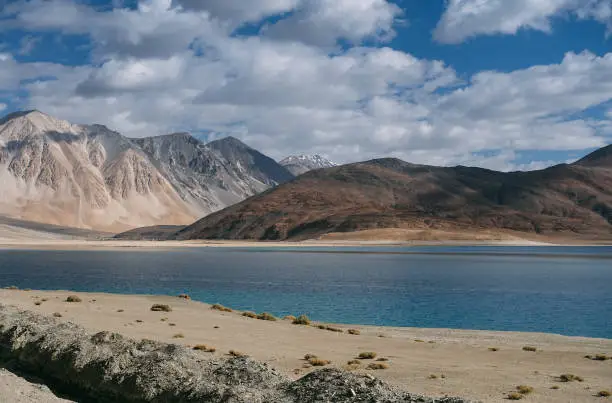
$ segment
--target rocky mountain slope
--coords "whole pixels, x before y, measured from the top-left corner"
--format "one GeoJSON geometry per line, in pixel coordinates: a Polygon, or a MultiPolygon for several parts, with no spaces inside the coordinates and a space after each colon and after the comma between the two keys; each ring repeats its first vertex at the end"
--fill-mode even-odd
{"type": "Polygon", "coordinates": [[[506,173],[462,166],[447,168],[411,164],[397,159],[382,159],[309,172],[284,185],[204,218],[178,233],[176,237],[180,239],[254,239],[273,240],[314,238],[330,232],[345,232],[381,228],[482,229],[504,229],[534,233],[612,239],[612,146],[608,146],[571,165],[560,165],[539,171],[506,173]]]}
{"type": "Polygon", "coordinates": [[[221,140],[208,147],[185,133],[142,139],[129,139],[100,125],[77,125],[54,118],[38,111],[11,114],[0,121],[0,180],[3,190],[0,196],[0,213],[12,217],[53,224],[110,231],[117,231],[141,226],[167,224],[185,224],[258,193],[292,177],[285,169],[235,139],[221,140]],[[216,147],[233,150],[232,159],[226,158],[216,147]]]}
{"type": "Polygon", "coordinates": [[[280,161],[279,164],[283,166],[294,175],[297,176],[316,169],[328,168],[336,166],[336,164],[329,160],[319,155],[297,155],[295,156],[290,156],[280,161]]]}

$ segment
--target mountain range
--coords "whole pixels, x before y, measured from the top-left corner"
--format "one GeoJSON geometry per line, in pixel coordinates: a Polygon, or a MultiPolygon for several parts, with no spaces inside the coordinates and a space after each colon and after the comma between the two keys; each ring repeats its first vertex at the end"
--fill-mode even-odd
{"type": "Polygon", "coordinates": [[[279,164],[283,166],[293,174],[293,175],[298,176],[307,172],[317,169],[330,168],[336,166],[337,164],[319,155],[305,155],[290,156],[280,161],[279,164]]]}
{"type": "Polygon", "coordinates": [[[100,125],[78,125],[57,119],[38,111],[12,113],[0,120],[0,214],[11,217],[50,224],[109,231],[119,231],[141,226],[167,224],[186,224],[293,178],[293,174],[275,161],[231,137],[205,144],[185,133],[137,139],[131,139],[100,125]]]}
{"type": "Polygon", "coordinates": [[[327,234],[386,228],[446,230],[508,230],[526,233],[563,235],[593,239],[612,239],[612,146],[605,147],[572,164],[562,164],[542,170],[526,172],[499,172],[473,167],[440,167],[414,164],[389,158],[338,166],[319,156],[295,156],[286,158],[279,163],[232,137],[205,143],[186,133],[131,139],[100,125],[78,125],[57,119],[38,111],[12,113],[0,120],[0,215],[20,220],[112,232],[148,227],[131,233],[135,238],[144,234],[151,239],[229,239],[296,240],[320,237],[327,234]]]}
{"type": "Polygon", "coordinates": [[[396,159],[381,159],[312,171],[302,175],[292,181],[208,216],[174,234],[174,239],[229,239],[296,240],[315,238],[331,233],[390,228],[444,230],[505,230],[589,239],[612,239],[612,145],[599,150],[572,164],[564,164],[537,171],[508,173],[469,167],[440,167],[412,164],[396,159]]]}

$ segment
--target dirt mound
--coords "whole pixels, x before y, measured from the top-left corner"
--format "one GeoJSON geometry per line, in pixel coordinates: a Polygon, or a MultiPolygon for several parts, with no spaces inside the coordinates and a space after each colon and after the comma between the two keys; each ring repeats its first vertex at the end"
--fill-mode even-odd
{"type": "MultiPolygon", "coordinates": [[[[266,364],[249,359],[204,355],[181,346],[147,340],[135,341],[115,333],[103,332],[92,335],[79,326],[0,304],[0,363],[41,379],[53,389],[74,400],[93,402],[230,402],[241,403],[276,402],[280,403],[337,402],[433,402],[434,400],[408,394],[371,377],[357,375],[335,370],[319,371],[293,382],[266,364]]],[[[463,399],[443,400],[443,402],[462,403],[463,399]]]]}

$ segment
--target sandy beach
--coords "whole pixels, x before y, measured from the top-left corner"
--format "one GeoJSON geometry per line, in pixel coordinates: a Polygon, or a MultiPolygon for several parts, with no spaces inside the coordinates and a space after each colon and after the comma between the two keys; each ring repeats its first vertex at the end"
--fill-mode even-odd
{"type": "Polygon", "coordinates": [[[433,396],[453,395],[490,402],[501,402],[519,385],[531,386],[535,390],[524,400],[538,402],[578,402],[601,401],[596,395],[599,391],[612,389],[612,360],[598,361],[587,359],[585,355],[612,354],[612,340],[571,337],[547,334],[434,329],[392,328],[381,327],[329,325],[344,331],[340,333],[309,326],[293,325],[289,320],[267,321],[243,317],[240,312],[220,312],[203,303],[165,296],[141,296],[86,293],[8,290],[2,289],[0,293],[0,302],[47,315],[61,313],[61,320],[71,321],[94,331],[109,330],[137,339],[149,339],[191,346],[203,344],[216,348],[216,354],[225,354],[231,350],[238,350],[258,360],[266,362],[296,379],[314,369],[303,360],[304,354],[314,354],[323,359],[332,361],[331,366],[342,368],[362,352],[377,352],[377,358],[386,358],[389,368],[375,371],[364,369],[374,360],[361,360],[357,370],[369,373],[412,392],[433,396]],[[569,373],[582,377],[584,382],[560,382],[558,376],[569,373]],[[153,312],[149,309],[155,303],[171,305],[172,312],[153,312]],[[67,295],[78,295],[83,301],[75,303],[65,302],[67,295]],[[524,346],[536,347],[536,352],[523,351],[524,346]],[[359,335],[347,334],[348,329],[358,329],[359,335]]]}

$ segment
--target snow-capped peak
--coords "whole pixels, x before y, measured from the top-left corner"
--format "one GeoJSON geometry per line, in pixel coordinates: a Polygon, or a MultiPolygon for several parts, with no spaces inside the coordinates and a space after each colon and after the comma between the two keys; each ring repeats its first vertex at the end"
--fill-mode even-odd
{"type": "Polygon", "coordinates": [[[283,166],[295,175],[300,175],[314,169],[328,168],[336,166],[337,164],[319,155],[308,155],[303,154],[299,155],[290,156],[279,162],[283,166]]]}

